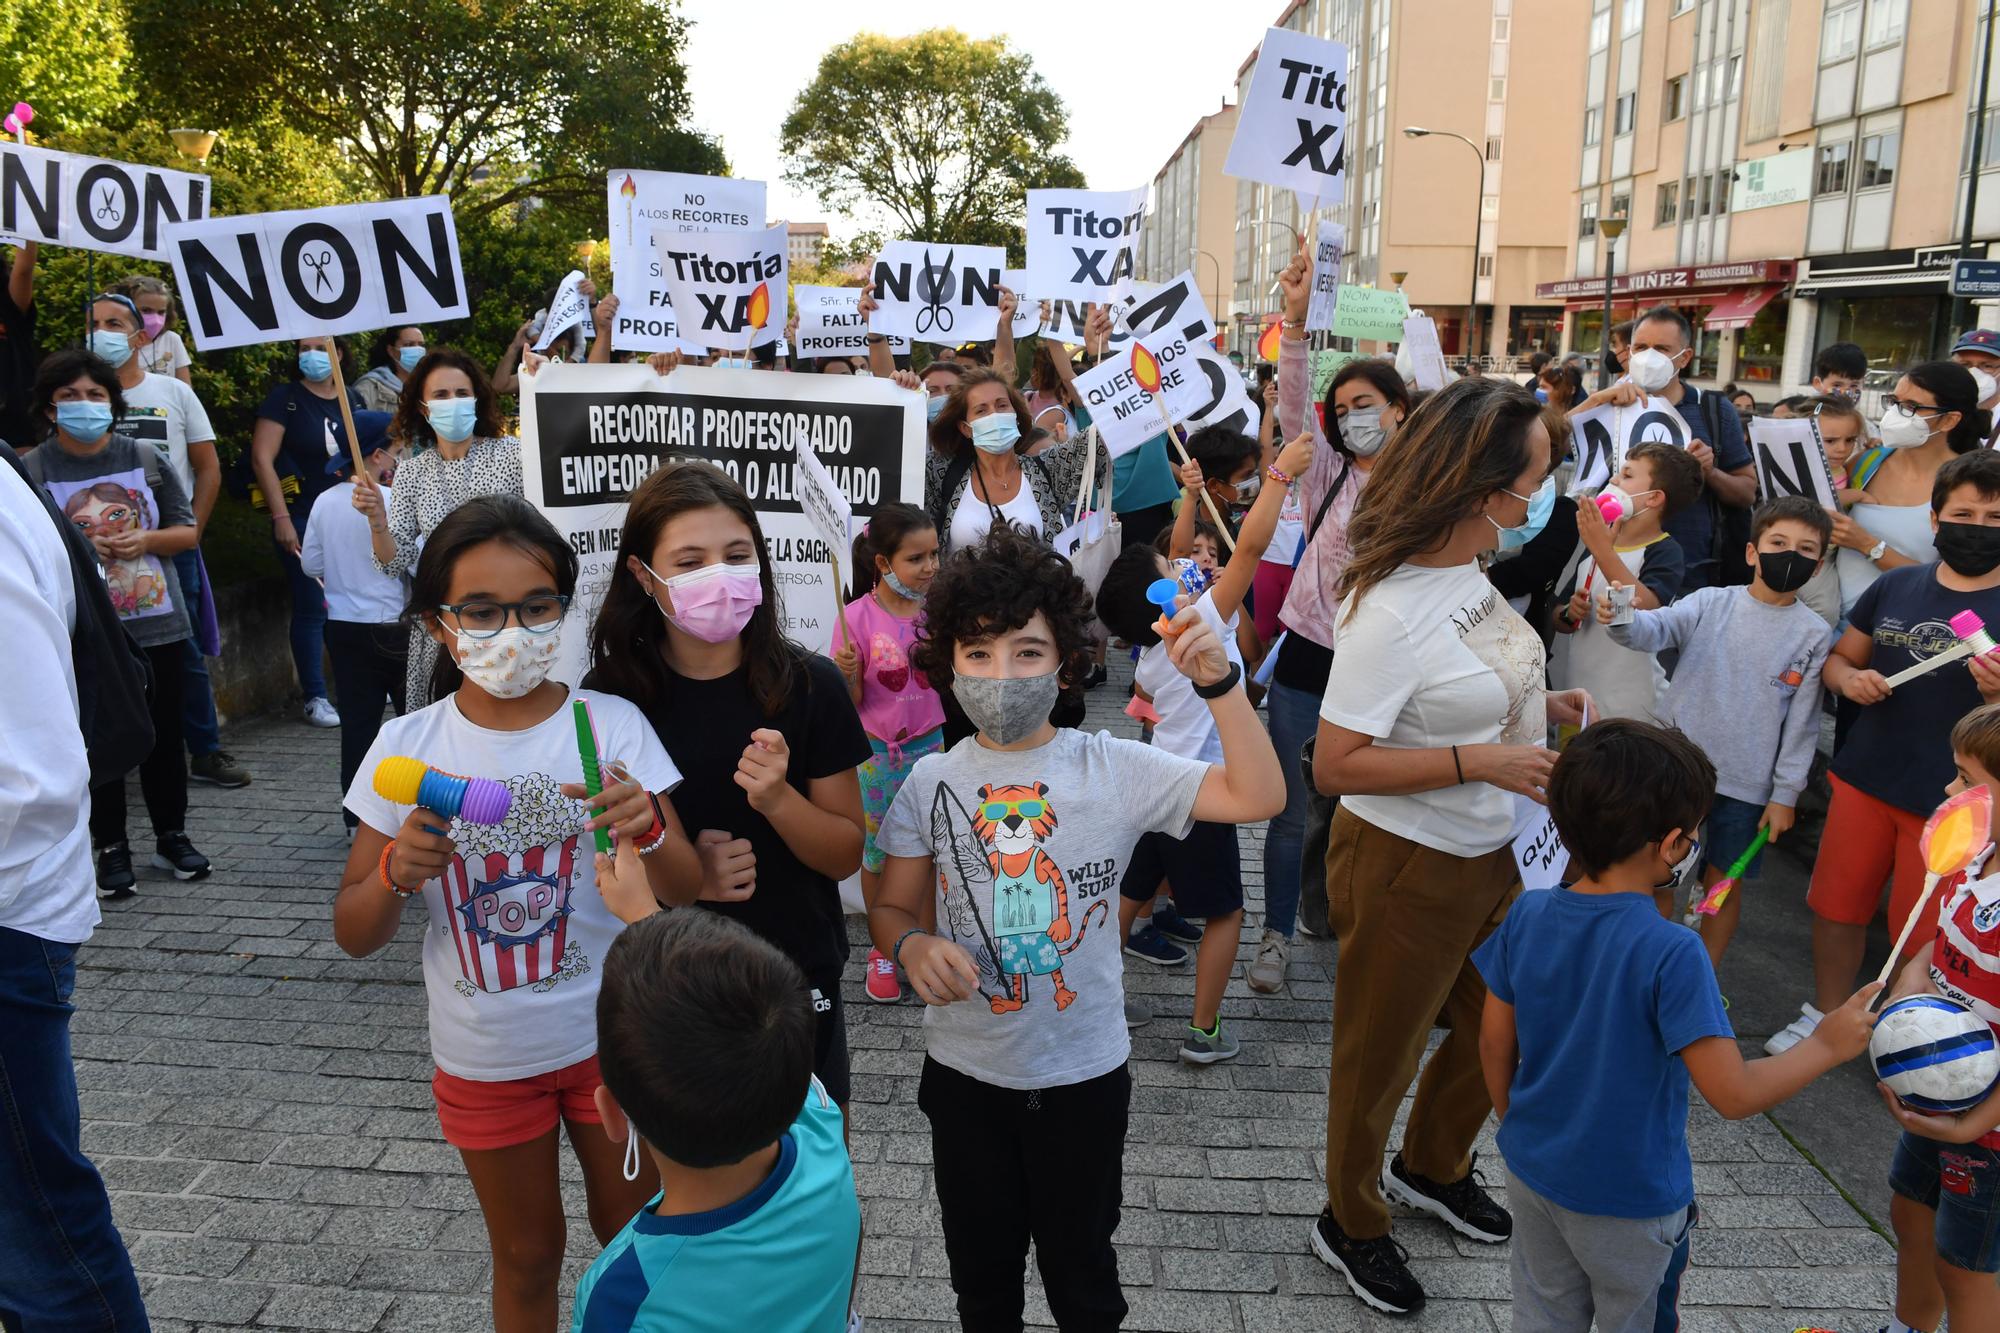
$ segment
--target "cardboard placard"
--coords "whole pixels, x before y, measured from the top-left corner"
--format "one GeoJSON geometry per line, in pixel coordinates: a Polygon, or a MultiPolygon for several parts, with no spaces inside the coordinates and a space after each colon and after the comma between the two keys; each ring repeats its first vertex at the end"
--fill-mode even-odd
{"type": "Polygon", "coordinates": [[[881,248],[870,273],[877,306],[869,321],[870,331],[945,346],[991,341],[997,336],[999,300],[1007,258],[1003,247],[938,244],[914,241],[894,241],[881,248]]]}
{"type": "Polygon", "coordinates": [[[765,182],[752,180],[630,169],[607,172],[607,215],[613,288],[621,298],[611,333],[613,348],[622,351],[681,351],[699,355],[708,350],[702,344],[682,341],[654,242],[655,232],[719,230],[754,231],[765,227],[765,182]]]}
{"type": "MultiPolygon", "coordinates": [[[[801,359],[866,356],[868,328],[858,309],[861,289],[852,287],[797,286],[793,290],[798,323],[795,351],[801,359]]],[[[891,338],[890,347],[893,353],[904,354],[911,350],[910,340],[891,338]]]]}
{"type": "Polygon", "coordinates": [[[1595,493],[1610,483],[1621,467],[1626,453],[1637,444],[1657,441],[1687,448],[1691,437],[1686,423],[1673,404],[1661,397],[1651,397],[1625,408],[1608,403],[1569,415],[1576,469],[1569,493],[1573,496],[1595,493]]]}
{"type": "MultiPolygon", "coordinates": [[[[1171,327],[1180,329],[1190,342],[1203,342],[1213,338],[1216,328],[1205,301],[1191,271],[1185,271],[1165,284],[1134,283],[1132,290],[1113,304],[1118,313],[1106,348],[1117,349],[1135,337],[1155,333],[1171,327]]],[[[1050,319],[1043,332],[1069,345],[1081,345],[1084,339],[1084,302],[1052,301],[1050,319]]]]}
{"type": "Polygon", "coordinates": [[[1342,260],[1344,244],[1344,228],[1340,223],[1321,221],[1316,229],[1309,301],[1305,324],[1307,331],[1331,331],[1334,326],[1341,283],[1342,260]]]}
{"type": "Polygon", "coordinates": [[[1748,425],[1760,503],[1791,495],[1810,496],[1831,512],[1838,512],[1838,502],[1831,471],[1814,417],[1779,419],[1755,416],[1748,425]]]}
{"type": "Polygon", "coordinates": [[[656,232],[653,240],[682,341],[726,352],[776,342],[787,321],[788,233],[782,224],[754,231],[656,232]],[[763,292],[761,318],[757,318],[759,290],[763,292]]]}
{"type": "Polygon", "coordinates": [[[1026,269],[1005,269],[1003,273],[1003,284],[1017,299],[1016,311],[1011,324],[1011,334],[1017,341],[1037,334],[1041,328],[1041,302],[1029,298],[1026,293],[1027,278],[1026,269]]]}
{"type": "Polygon", "coordinates": [[[1131,291],[1140,226],[1144,217],[1148,187],[1125,191],[1047,189],[1027,191],[1026,249],[1028,283],[1039,299],[1105,303],[1131,291]]]}
{"type": "Polygon", "coordinates": [[[1511,848],[1524,891],[1544,891],[1559,887],[1569,863],[1569,855],[1561,840],[1551,808],[1516,793],[1513,797],[1515,808],[1515,820],[1511,848]]]}
{"type": "Polygon", "coordinates": [[[1338,290],[1336,311],[1331,330],[1337,336],[1386,342],[1399,342],[1403,336],[1403,321],[1410,315],[1407,300],[1402,291],[1342,284],[1338,290]]]}
{"type": "Polygon", "coordinates": [[[543,353],[560,333],[580,324],[586,337],[595,338],[596,332],[589,299],[580,289],[585,276],[580,270],[571,270],[564,278],[548,311],[542,335],[533,346],[534,351],[543,353]]]}
{"type": "Polygon", "coordinates": [[[1229,175],[1293,190],[1306,207],[1343,201],[1349,53],[1343,44],[1276,26],[1269,29],[1260,48],[1250,91],[1243,101],[1224,170],[1229,175]]]}
{"type": "Polygon", "coordinates": [[[1417,311],[1403,321],[1403,349],[1410,354],[1417,389],[1434,391],[1444,388],[1449,378],[1434,320],[1426,314],[1417,311]]]}
{"type": "Polygon", "coordinates": [[[0,140],[0,231],[13,245],[25,240],[165,262],[172,260],[165,233],[171,223],[207,218],[209,210],[209,181],[204,175],[48,150],[0,140]]]}
{"type": "Polygon", "coordinates": [[[1208,382],[1198,365],[1196,353],[1184,336],[1173,330],[1137,340],[1157,360],[1161,387],[1157,396],[1140,385],[1133,366],[1131,349],[1108,356],[1096,367],[1075,379],[1075,387],[1112,458],[1137,449],[1164,429],[1160,403],[1165,405],[1167,419],[1178,424],[1209,403],[1208,382]]]}

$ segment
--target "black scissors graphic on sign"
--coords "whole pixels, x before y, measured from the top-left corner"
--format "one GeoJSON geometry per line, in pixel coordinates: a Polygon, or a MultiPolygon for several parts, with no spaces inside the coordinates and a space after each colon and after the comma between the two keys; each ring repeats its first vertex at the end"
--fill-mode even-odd
{"type": "Polygon", "coordinates": [[[329,250],[317,252],[308,251],[301,253],[301,262],[307,267],[313,270],[315,277],[314,292],[331,285],[330,280],[324,271],[334,260],[334,254],[329,250]]]}
{"type": "Polygon", "coordinates": [[[100,219],[109,219],[114,223],[122,219],[122,211],[117,200],[117,192],[114,187],[106,186],[100,204],[96,211],[95,216],[100,219]]]}
{"type": "Polygon", "coordinates": [[[948,333],[955,323],[953,313],[946,304],[954,294],[955,284],[952,277],[952,263],[955,251],[948,251],[941,265],[932,264],[929,250],[925,250],[923,266],[917,277],[916,288],[918,298],[926,303],[916,316],[914,326],[919,335],[931,332],[948,333]]]}

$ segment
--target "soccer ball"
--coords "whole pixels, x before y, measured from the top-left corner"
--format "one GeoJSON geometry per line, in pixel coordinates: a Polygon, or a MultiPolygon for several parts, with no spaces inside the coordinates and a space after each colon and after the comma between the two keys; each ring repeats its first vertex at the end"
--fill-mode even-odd
{"type": "Polygon", "coordinates": [[[2000,1047],[1989,1024],[1962,1004],[1935,994],[1912,996],[1887,1006],[1880,1014],[1869,1044],[1870,1059],[1878,1077],[1911,1109],[1932,1114],[1955,1113],[1976,1105],[1986,1098],[2000,1079],[2000,1047]]]}

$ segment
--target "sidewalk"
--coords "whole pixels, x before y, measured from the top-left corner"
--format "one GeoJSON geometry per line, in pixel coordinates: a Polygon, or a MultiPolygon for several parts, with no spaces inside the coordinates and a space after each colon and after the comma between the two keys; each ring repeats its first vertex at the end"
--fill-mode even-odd
{"type": "MultiPolygon", "coordinates": [[[[459,1332],[486,1328],[490,1265],[481,1218],[456,1155],[439,1137],[431,1101],[417,912],[382,955],[348,960],[331,941],[330,904],[347,851],[336,805],[337,734],[280,721],[233,730],[228,741],[258,780],[242,792],[195,788],[189,833],[218,868],[211,880],[189,885],[143,871],[138,898],[113,906],[81,957],[74,1038],[86,1147],[102,1166],[157,1329],[253,1328],[459,1332]]],[[[1432,1299],[1421,1317],[1397,1322],[1367,1311],[1307,1249],[1306,1233],[1320,1206],[1331,987],[1329,943],[1302,940],[1285,995],[1257,998],[1234,980],[1224,1010],[1246,1047],[1240,1061],[1195,1071],[1175,1059],[1192,974],[1132,963],[1127,985],[1152,1001],[1157,1019],[1134,1036],[1134,1098],[1119,1246],[1133,1329],[1268,1332],[1381,1329],[1507,1331],[1506,1249],[1468,1243],[1430,1219],[1399,1218],[1396,1229],[1432,1299]]],[[[1731,1124],[1697,1106],[1692,1136],[1703,1217],[1681,1312],[1687,1333],[1778,1333],[1806,1324],[1855,1333],[1881,1325],[1893,1290],[1893,1250],[1766,1118],[1731,1124]]],[[[866,1230],[860,1303],[870,1329],[950,1327],[956,1323],[930,1182],[928,1129],[914,1102],[922,1043],[919,1006],[870,1004],[859,987],[862,932],[846,990],[855,1082],[853,1149],[866,1230]]],[[[573,1163],[566,1166],[572,1254],[565,1267],[566,1293],[594,1255],[573,1163]]],[[[1091,723],[1128,733],[1121,670],[1091,697],[1091,723]]],[[[1247,829],[1244,852],[1256,918],[1262,829],[1247,829]]],[[[1482,1149],[1488,1179],[1502,1174],[1489,1142],[1482,1149]]],[[[1036,1292],[1029,1318],[1050,1318],[1036,1292]]]]}

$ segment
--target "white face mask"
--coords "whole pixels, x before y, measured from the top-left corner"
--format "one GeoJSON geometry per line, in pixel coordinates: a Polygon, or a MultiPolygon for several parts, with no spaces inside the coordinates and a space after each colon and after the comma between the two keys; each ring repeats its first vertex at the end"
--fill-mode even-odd
{"type": "Polygon", "coordinates": [[[1975,382],[1977,394],[1976,402],[1982,405],[1992,400],[1996,393],[2000,393],[2000,381],[1987,371],[1975,368],[1968,368],[1975,382]]]}
{"type": "Polygon", "coordinates": [[[1934,429],[1925,418],[1899,406],[1890,408],[1884,415],[1879,425],[1880,438],[1884,445],[1893,449],[1921,446],[1931,438],[1934,429]]]}
{"type": "Polygon", "coordinates": [[[521,697],[539,687],[548,677],[561,642],[562,627],[561,622],[545,632],[532,632],[519,625],[509,625],[490,638],[474,638],[459,630],[454,631],[460,651],[458,666],[466,678],[490,695],[506,700],[521,697]]]}
{"type": "Polygon", "coordinates": [[[1648,348],[1632,351],[1628,358],[1628,372],[1630,377],[1640,388],[1648,393],[1657,393],[1664,389],[1675,377],[1676,370],[1673,359],[1655,349],[1648,348]]]}

